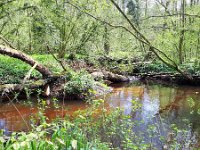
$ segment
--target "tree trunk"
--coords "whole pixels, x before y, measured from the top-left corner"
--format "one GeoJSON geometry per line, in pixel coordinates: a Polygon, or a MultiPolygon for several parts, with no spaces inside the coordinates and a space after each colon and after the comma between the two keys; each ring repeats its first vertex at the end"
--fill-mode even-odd
{"type": "Polygon", "coordinates": [[[145,19],[147,17],[148,9],[148,0],[146,0],[145,3],[145,19]]]}
{"type": "Polygon", "coordinates": [[[107,56],[109,54],[110,50],[109,36],[108,28],[106,24],[104,26],[104,36],[103,34],[104,42],[104,50],[107,56]]]}
{"type": "Polygon", "coordinates": [[[182,12],[181,17],[181,26],[182,28],[180,32],[179,47],[179,63],[182,64],[184,60],[184,43],[185,31],[184,27],[185,29],[185,0],[182,0],[181,9],[181,14],[182,12]]]}
{"type": "Polygon", "coordinates": [[[41,64],[40,64],[36,61],[26,54],[20,51],[7,47],[6,47],[2,45],[0,45],[0,54],[6,55],[11,57],[16,58],[32,66],[34,66],[36,63],[37,65],[35,69],[41,73],[44,78],[52,75],[52,74],[49,70],[49,69],[44,66],[41,64]]]}
{"type": "MultiPolygon", "coordinates": [[[[122,15],[129,24],[133,30],[134,30],[135,34],[132,34],[135,38],[149,47],[149,51],[153,52],[157,58],[169,67],[175,70],[181,74],[186,78],[189,80],[193,80],[192,75],[187,72],[182,71],[179,67],[176,62],[169,57],[163,52],[159,49],[153,46],[149,40],[140,32],[127,16],[120,8],[116,3],[115,0],[110,0],[111,2],[122,15]]],[[[129,31],[127,32],[132,33],[131,31],[127,29],[126,31],[129,31]]]]}

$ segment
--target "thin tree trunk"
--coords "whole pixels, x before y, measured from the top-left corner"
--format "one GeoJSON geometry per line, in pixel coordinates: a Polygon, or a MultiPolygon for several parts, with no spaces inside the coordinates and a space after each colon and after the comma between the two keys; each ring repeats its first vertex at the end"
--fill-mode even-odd
{"type": "Polygon", "coordinates": [[[30,65],[30,66],[34,66],[36,63],[37,65],[35,69],[41,73],[44,78],[47,77],[51,76],[52,74],[49,69],[41,64],[40,64],[36,61],[26,54],[20,51],[7,47],[0,45],[0,54],[6,55],[12,57],[12,58],[16,58],[30,65]]]}
{"type": "Polygon", "coordinates": [[[184,54],[183,56],[184,48],[184,43],[185,31],[184,27],[185,29],[185,0],[182,0],[182,3],[181,8],[182,6],[181,11],[182,11],[181,20],[182,30],[180,32],[179,47],[179,63],[182,64],[184,60],[184,54]]]}
{"type": "Polygon", "coordinates": [[[145,19],[147,17],[148,9],[148,0],[146,0],[145,3],[145,19]]]}
{"type": "MultiPolygon", "coordinates": [[[[114,0],[110,0],[112,3],[116,8],[122,15],[130,25],[131,27],[135,32],[136,33],[132,35],[141,42],[147,45],[148,47],[149,45],[149,51],[153,52],[159,60],[160,60],[169,67],[173,69],[174,69],[181,74],[186,78],[190,80],[193,80],[193,76],[192,78],[191,74],[187,74],[187,72],[183,72],[174,61],[170,58],[163,52],[152,45],[150,41],[139,31],[127,16],[120,8],[116,3],[114,0]]],[[[130,31],[129,33],[131,32],[129,29],[128,31],[130,31]]]]}
{"type": "Polygon", "coordinates": [[[104,50],[106,53],[106,55],[109,54],[110,49],[109,36],[108,28],[106,24],[104,26],[104,31],[105,29],[104,34],[104,50]]]}
{"type": "Polygon", "coordinates": [[[200,29],[199,27],[199,32],[197,33],[198,39],[197,45],[196,56],[199,60],[200,58],[200,54],[199,56],[200,50],[200,29]]]}

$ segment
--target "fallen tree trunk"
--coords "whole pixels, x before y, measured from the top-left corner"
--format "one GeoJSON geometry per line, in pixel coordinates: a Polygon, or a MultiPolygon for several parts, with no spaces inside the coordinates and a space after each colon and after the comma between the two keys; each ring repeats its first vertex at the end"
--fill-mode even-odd
{"type": "Polygon", "coordinates": [[[29,83],[22,85],[24,84],[10,84],[0,85],[0,93],[4,94],[5,93],[10,93],[14,91],[15,92],[20,92],[22,89],[27,88],[31,90],[32,89],[36,89],[43,86],[47,84],[47,80],[39,80],[31,83],[29,83]]]}
{"type": "Polygon", "coordinates": [[[22,92],[24,96],[25,94],[23,93],[26,93],[25,90],[28,89],[32,91],[32,92],[35,91],[37,92],[38,89],[42,89],[43,93],[47,92],[43,90],[45,86],[46,84],[47,86],[48,80],[44,80],[42,79],[37,81],[27,83],[25,84],[10,84],[0,85],[0,100],[8,99],[12,97],[16,97],[15,96],[16,93],[20,94],[17,96],[21,95],[22,92]]]}
{"type": "Polygon", "coordinates": [[[136,81],[140,79],[133,76],[126,76],[118,74],[112,73],[113,72],[103,71],[94,71],[96,72],[92,72],[91,74],[94,79],[98,81],[98,80],[105,79],[103,80],[109,83],[116,83],[125,82],[136,81]]]}
{"type": "Polygon", "coordinates": [[[168,85],[186,85],[199,86],[200,84],[200,76],[198,75],[192,75],[193,80],[191,80],[181,75],[183,74],[175,73],[134,73],[136,74],[132,74],[132,75],[137,77],[142,81],[146,83],[146,82],[148,83],[150,81],[154,81],[152,82],[168,85]]]}
{"type": "Polygon", "coordinates": [[[105,87],[105,85],[99,82],[95,82],[92,88],[95,92],[95,93],[87,91],[82,93],[72,94],[74,93],[67,93],[65,90],[65,85],[67,82],[63,76],[59,76],[59,77],[54,76],[47,79],[43,79],[35,81],[31,81],[25,84],[10,84],[0,85],[0,101],[5,100],[17,99],[16,98],[16,93],[18,93],[17,97],[25,97],[29,95],[26,95],[26,89],[30,89],[29,90],[32,96],[40,95],[44,97],[51,97],[55,98],[68,100],[73,99],[84,99],[88,96],[98,96],[106,94],[111,92],[113,88],[109,87],[105,87]],[[37,92],[40,91],[39,93],[37,92]]]}
{"type": "Polygon", "coordinates": [[[12,48],[6,47],[2,45],[0,45],[0,54],[9,56],[13,58],[16,58],[30,65],[30,66],[34,66],[36,64],[38,65],[34,68],[41,73],[44,78],[51,76],[52,74],[49,69],[36,61],[32,58],[26,54],[20,51],[16,50],[12,48]]]}

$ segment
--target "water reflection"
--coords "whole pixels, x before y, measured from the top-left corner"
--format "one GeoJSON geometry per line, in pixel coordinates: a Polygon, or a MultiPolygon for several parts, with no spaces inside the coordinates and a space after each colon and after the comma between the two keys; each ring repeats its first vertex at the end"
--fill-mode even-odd
{"type": "Polygon", "coordinates": [[[150,97],[150,89],[149,91],[146,87],[144,90],[143,101],[142,99],[142,104],[141,119],[144,120],[145,123],[147,123],[152,120],[152,117],[153,119],[155,115],[159,112],[160,104],[159,99],[156,95],[152,97],[150,97]]]}
{"type": "Polygon", "coordinates": [[[159,139],[160,135],[168,139],[171,132],[170,128],[171,124],[176,124],[180,129],[184,129],[187,133],[186,140],[193,139],[197,140],[200,133],[200,102],[199,104],[200,96],[200,87],[167,87],[160,85],[136,85],[126,85],[126,87],[118,87],[114,90],[112,94],[108,95],[107,98],[111,107],[120,107],[124,109],[125,114],[132,115],[133,121],[142,122],[139,125],[134,127],[134,129],[138,134],[143,133],[144,137],[144,140],[148,141],[148,143],[150,139],[155,145],[154,146],[161,148],[162,144],[161,140],[159,139]],[[132,112],[132,100],[139,101],[141,104],[141,109],[136,111],[132,112]],[[149,139],[149,135],[151,131],[148,130],[152,125],[156,126],[158,133],[154,133],[154,138],[149,139]],[[192,107],[189,102],[191,99],[194,103],[192,107]]]}
{"type": "MultiPolygon", "coordinates": [[[[133,128],[139,133],[142,132],[146,141],[150,140],[147,135],[153,131],[149,131],[149,127],[156,124],[156,128],[159,129],[159,132],[155,134],[168,138],[171,132],[169,128],[170,124],[176,124],[178,128],[183,129],[187,131],[187,139],[193,140],[199,139],[200,131],[200,101],[200,87],[168,87],[160,85],[142,85],[144,84],[136,85],[132,84],[120,85],[118,83],[117,87],[115,84],[113,92],[105,96],[106,102],[106,106],[115,108],[118,107],[123,108],[124,114],[132,116],[133,121],[144,122],[133,128]],[[132,106],[134,101],[138,101],[141,105],[140,109],[134,112],[132,106]],[[191,100],[193,101],[194,105],[191,105],[191,100]]],[[[32,107],[22,104],[15,104],[15,108],[11,103],[8,104],[1,104],[0,113],[0,129],[5,129],[6,132],[13,131],[17,131],[26,130],[29,128],[30,120],[30,116],[36,114],[38,111],[36,103],[32,107]]],[[[72,115],[74,111],[78,110],[82,110],[87,108],[87,104],[82,101],[68,101],[63,105],[61,102],[60,106],[63,106],[63,109],[56,109],[50,106],[49,108],[45,110],[45,115],[51,120],[57,117],[62,117],[66,115],[72,115]]],[[[161,144],[161,140],[156,137],[151,139],[152,141],[156,141],[155,143],[158,148],[161,144]]]]}
{"type": "MultiPolygon", "coordinates": [[[[35,117],[34,118],[34,119],[37,123],[38,117],[38,111],[39,113],[38,107],[38,103],[37,103],[33,101],[31,105],[31,106],[26,104],[20,103],[11,103],[1,104],[0,111],[0,129],[4,129],[5,130],[5,134],[9,134],[12,131],[25,131],[30,130],[31,126],[31,118],[35,117]]],[[[67,115],[72,116],[73,113],[78,110],[82,110],[86,109],[87,105],[88,104],[82,101],[69,101],[63,105],[60,101],[59,107],[60,106],[59,108],[55,108],[51,102],[45,109],[44,114],[49,122],[56,118],[61,118],[67,115]]]]}

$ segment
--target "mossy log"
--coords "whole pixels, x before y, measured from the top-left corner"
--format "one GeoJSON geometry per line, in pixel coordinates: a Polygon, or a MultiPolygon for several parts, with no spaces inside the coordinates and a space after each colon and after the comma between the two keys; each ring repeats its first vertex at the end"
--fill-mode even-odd
{"type": "MultiPolygon", "coordinates": [[[[10,84],[0,85],[0,100],[9,99],[7,100],[12,99],[9,97],[13,97],[15,93],[18,93],[20,96],[25,97],[26,95],[26,90],[31,91],[30,93],[37,95],[40,94],[45,97],[62,98],[66,98],[64,99],[68,100],[71,98],[76,99],[74,98],[80,99],[84,99],[84,97],[79,97],[79,95],[84,95],[81,93],[76,94],[78,95],[74,95],[69,93],[65,93],[64,87],[67,82],[64,76],[55,76],[45,79],[46,80],[43,79],[35,81],[30,81],[24,84],[10,84]],[[38,91],[41,91],[39,94],[38,91]]],[[[92,93],[91,96],[98,96],[108,93],[112,91],[112,88],[106,86],[98,82],[95,82],[93,88],[94,92],[95,91],[94,95],[92,93]]],[[[89,94],[90,96],[90,93],[88,93],[89,94]]]]}
{"type": "Polygon", "coordinates": [[[118,74],[103,70],[104,71],[95,71],[91,73],[91,74],[95,80],[103,79],[106,83],[110,84],[111,83],[127,82],[133,81],[137,81],[140,79],[136,76],[127,76],[118,74]]]}

